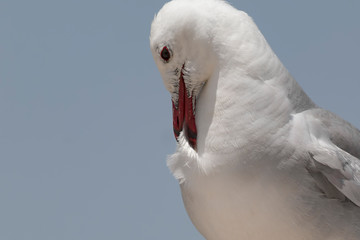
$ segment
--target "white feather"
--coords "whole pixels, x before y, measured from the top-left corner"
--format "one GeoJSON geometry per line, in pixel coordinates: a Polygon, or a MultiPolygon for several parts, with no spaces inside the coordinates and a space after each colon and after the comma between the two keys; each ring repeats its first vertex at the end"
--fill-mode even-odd
{"type": "Polygon", "coordinates": [[[263,239],[360,239],[360,210],[358,206],[360,202],[359,172],[360,166],[360,132],[349,124],[333,114],[319,108],[306,95],[273,52],[255,24],[248,15],[219,0],[174,0],[163,7],[154,19],[151,29],[150,44],[152,52],[165,84],[173,99],[177,99],[177,89],[178,75],[174,74],[184,63],[187,73],[185,84],[196,97],[197,152],[191,148],[185,137],[181,135],[176,152],[168,158],[168,164],[175,177],[179,180],[186,209],[195,226],[208,240],[246,239],[250,240],[263,239]],[[168,63],[162,61],[159,52],[163,46],[169,46],[174,54],[168,63]],[[345,198],[352,200],[343,202],[345,198]]]}

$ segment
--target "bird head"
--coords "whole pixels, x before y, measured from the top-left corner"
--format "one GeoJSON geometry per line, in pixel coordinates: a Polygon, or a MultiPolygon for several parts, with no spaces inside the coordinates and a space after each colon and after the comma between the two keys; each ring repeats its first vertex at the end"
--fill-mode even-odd
{"type": "Polygon", "coordinates": [[[218,149],[218,145],[227,149],[239,144],[238,133],[245,131],[242,125],[254,126],[252,119],[257,114],[261,120],[267,111],[254,111],[261,105],[261,109],[267,109],[268,104],[275,102],[274,98],[280,94],[291,95],[288,91],[291,87],[281,87],[286,85],[273,81],[263,84],[268,80],[277,79],[285,81],[291,78],[269,46],[254,22],[245,12],[235,9],[225,1],[219,0],[173,0],[163,6],[154,19],[151,26],[150,41],[150,47],[156,64],[160,72],[166,88],[171,94],[173,113],[173,125],[175,137],[183,146],[183,135],[190,146],[199,153],[205,148],[218,149]],[[231,119],[241,119],[242,123],[235,126],[231,119]],[[220,121],[222,128],[218,128],[220,121]],[[274,89],[278,89],[270,94],[274,89]]]}
{"type": "Polygon", "coordinates": [[[165,87],[171,94],[173,113],[173,127],[175,137],[178,141],[181,131],[192,148],[196,150],[197,132],[195,117],[196,109],[196,101],[202,88],[213,72],[215,61],[214,53],[211,42],[211,31],[209,19],[202,9],[195,5],[189,5],[187,1],[173,1],[164,6],[155,17],[151,26],[150,45],[153,56],[162,77],[165,87]],[[182,6],[185,2],[186,6],[182,6]]]}

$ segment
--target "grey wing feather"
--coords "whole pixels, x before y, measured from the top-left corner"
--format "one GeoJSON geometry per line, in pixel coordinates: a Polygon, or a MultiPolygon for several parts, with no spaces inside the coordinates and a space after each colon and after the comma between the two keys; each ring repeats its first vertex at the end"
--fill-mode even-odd
{"type": "Polygon", "coordinates": [[[325,131],[330,141],[326,144],[321,144],[309,151],[311,158],[311,163],[308,167],[309,171],[314,178],[318,185],[325,193],[329,197],[334,197],[345,201],[345,196],[360,207],[360,131],[344,120],[332,113],[322,109],[313,109],[307,112],[320,121],[322,129],[325,131]]]}
{"type": "Polygon", "coordinates": [[[328,132],[330,140],[337,146],[347,152],[356,157],[360,160],[360,131],[348,122],[344,120],[335,114],[326,110],[319,108],[310,110],[312,115],[321,121],[325,130],[328,132]]]}

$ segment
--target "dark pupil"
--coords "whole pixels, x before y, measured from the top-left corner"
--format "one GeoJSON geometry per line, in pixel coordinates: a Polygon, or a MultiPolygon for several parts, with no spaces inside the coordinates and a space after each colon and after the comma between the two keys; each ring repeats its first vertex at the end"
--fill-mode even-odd
{"type": "Polygon", "coordinates": [[[168,47],[164,47],[162,51],[161,52],[161,57],[166,61],[170,59],[170,53],[167,48],[168,47]]]}

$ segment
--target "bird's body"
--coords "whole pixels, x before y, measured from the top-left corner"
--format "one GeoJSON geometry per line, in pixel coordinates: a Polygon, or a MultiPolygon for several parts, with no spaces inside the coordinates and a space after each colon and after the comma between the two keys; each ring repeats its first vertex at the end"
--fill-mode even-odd
{"type": "Polygon", "coordinates": [[[246,13],[239,11],[222,1],[214,0],[204,1],[175,0],[165,5],[153,21],[151,33],[151,48],[165,84],[173,98],[174,130],[178,143],[177,151],[169,157],[168,164],[175,177],[179,180],[185,207],[193,223],[207,240],[303,239],[307,240],[328,239],[360,239],[360,159],[360,131],[335,115],[316,106],[307,96],[275,55],[252,20],[246,13]]]}
{"type": "Polygon", "coordinates": [[[289,142],[280,132],[272,137],[273,144],[264,148],[262,138],[258,144],[251,142],[252,148],[247,154],[240,152],[201,158],[180,157],[185,153],[178,152],[171,156],[170,161],[179,161],[173,169],[175,173],[182,172],[184,179],[181,185],[181,189],[186,209],[195,226],[208,240],[225,239],[249,239],[253,240],[262,239],[303,239],[310,240],[327,239],[336,240],[347,239],[352,240],[359,239],[360,233],[360,209],[351,202],[326,197],[319,188],[315,180],[309,172],[308,165],[311,160],[309,155],[302,155],[301,141],[309,141],[312,145],[311,134],[306,134],[308,139],[299,139],[298,134],[308,133],[308,129],[304,124],[308,114],[312,115],[312,111],[324,111],[319,109],[296,115],[282,131],[290,131],[289,142]],[[207,161],[209,159],[224,161],[206,172],[200,168],[199,163],[207,161]],[[278,153],[272,150],[279,149],[278,153]]]}

